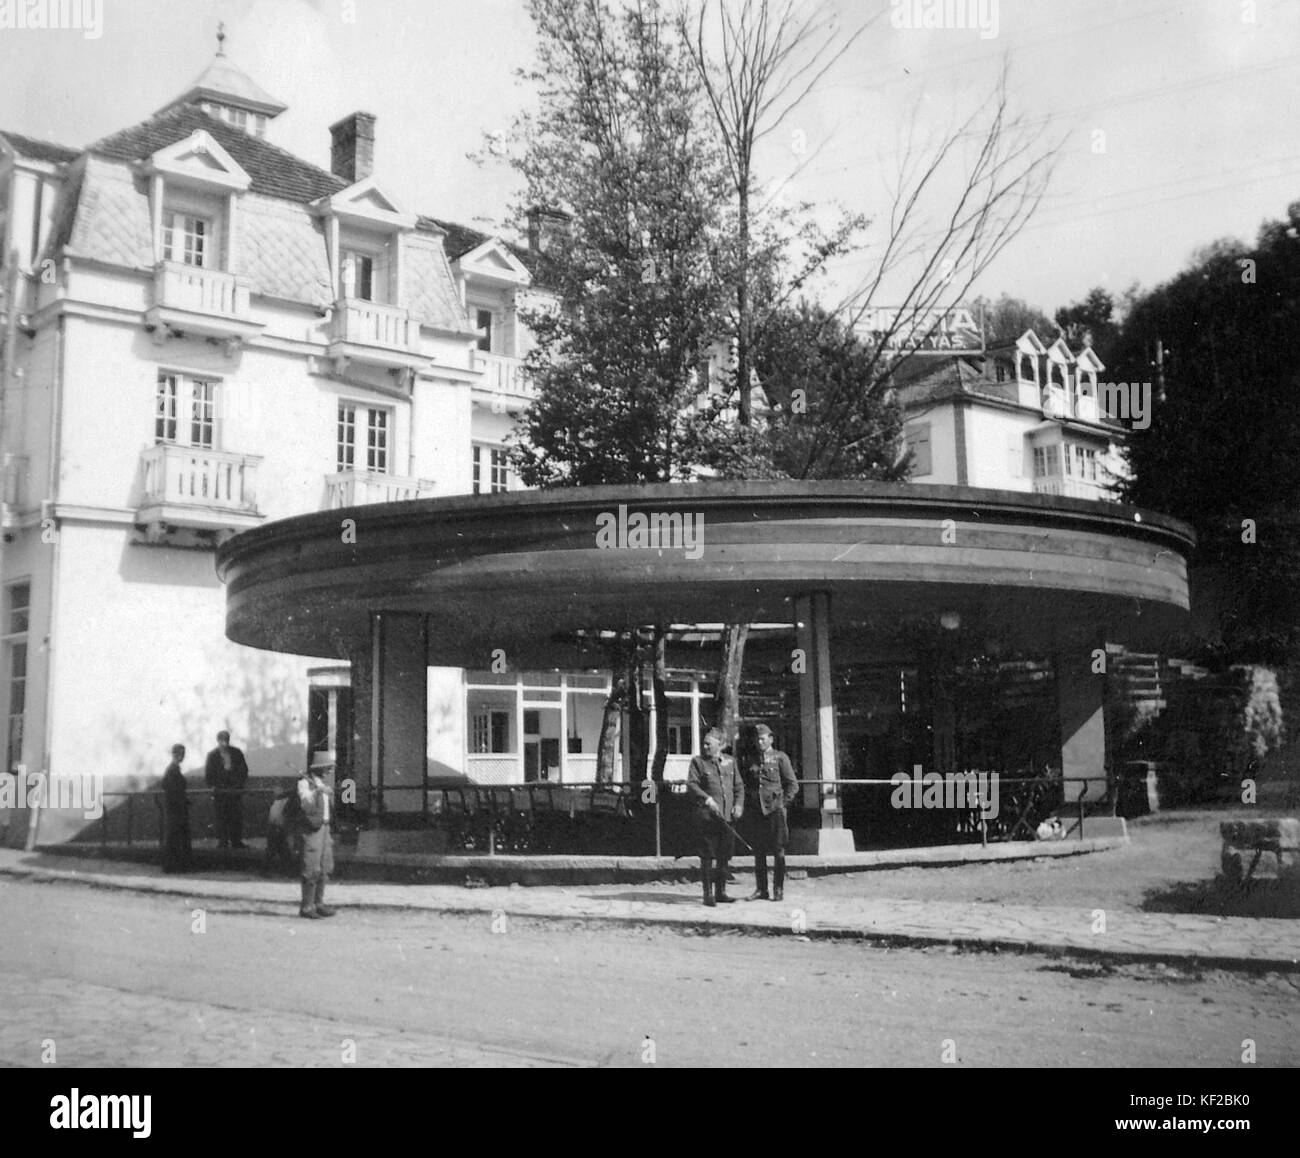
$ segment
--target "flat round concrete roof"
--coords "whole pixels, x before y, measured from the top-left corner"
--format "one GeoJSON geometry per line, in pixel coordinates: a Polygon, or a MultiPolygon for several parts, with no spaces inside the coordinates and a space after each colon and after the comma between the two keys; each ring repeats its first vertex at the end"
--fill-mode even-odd
{"type": "Polygon", "coordinates": [[[505,649],[511,666],[560,666],[578,661],[559,641],[579,629],[624,629],[656,623],[791,622],[795,595],[829,591],[835,628],[857,635],[913,615],[953,611],[973,615],[1018,647],[1041,646],[1075,635],[1147,644],[1182,626],[1188,601],[1185,553],[1195,542],[1192,529],[1177,520],[1122,505],[985,489],[873,483],[780,481],[584,488],[445,498],[340,509],[273,522],[234,537],[218,552],[218,573],[227,584],[227,636],[252,647],[344,659],[366,646],[373,612],[419,612],[429,615],[429,663],[486,669],[495,649],[505,649]]]}

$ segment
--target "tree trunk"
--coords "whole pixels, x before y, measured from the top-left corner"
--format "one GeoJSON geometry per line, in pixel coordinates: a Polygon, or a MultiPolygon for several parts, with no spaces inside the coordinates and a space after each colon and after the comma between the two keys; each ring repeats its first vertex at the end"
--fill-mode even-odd
{"type": "Polygon", "coordinates": [[[749,624],[729,624],[724,627],[722,641],[722,658],[714,693],[714,706],[715,726],[722,730],[727,743],[734,744],[739,713],[738,707],[740,679],[742,674],[744,651],[749,628],[749,624]]]}
{"type": "Polygon", "coordinates": [[[603,784],[612,783],[615,779],[615,770],[617,766],[620,746],[620,724],[625,692],[624,677],[615,669],[611,693],[605,702],[597,749],[598,756],[596,774],[596,782],[603,784]]]}
{"type": "Polygon", "coordinates": [[[632,782],[639,783],[647,778],[649,754],[648,713],[644,700],[642,670],[643,659],[640,648],[634,640],[628,656],[628,668],[627,681],[628,725],[629,775],[632,782]]]}
{"type": "Polygon", "coordinates": [[[751,341],[751,307],[749,297],[749,249],[750,239],[748,174],[744,173],[740,184],[739,195],[739,268],[737,288],[738,331],[737,336],[737,382],[739,390],[739,420],[743,426],[751,425],[750,355],[751,341]]]}
{"type": "Polygon", "coordinates": [[[597,761],[596,782],[603,784],[612,783],[617,779],[620,761],[622,712],[628,704],[628,690],[627,673],[630,642],[627,637],[621,636],[609,647],[608,658],[612,678],[610,695],[605,702],[597,748],[597,761]]]}
{"type": "Polygon", "coordinates": [[[666,629],[657,626],[654,630],[654,650],[652,672],[653,702],[656,723],[655,730],[655,749],[650,778],[657,782],[663,782],[668,751],[669,722],[668,715],[666,652],[666,629]]]}

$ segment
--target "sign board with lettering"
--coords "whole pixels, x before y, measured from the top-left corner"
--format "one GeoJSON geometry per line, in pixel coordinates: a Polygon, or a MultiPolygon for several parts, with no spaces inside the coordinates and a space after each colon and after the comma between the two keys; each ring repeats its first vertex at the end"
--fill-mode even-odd
{"type": "Polygon", "coordinates": [[[918,353],[981,353],[984,348],[982,327],[969,309],[960,307],[947,310],[904,310],[887,307],[873,307],[866,310],[854,328],[859,338],[870,345],[882,344],[890,351],[918,353]]]}

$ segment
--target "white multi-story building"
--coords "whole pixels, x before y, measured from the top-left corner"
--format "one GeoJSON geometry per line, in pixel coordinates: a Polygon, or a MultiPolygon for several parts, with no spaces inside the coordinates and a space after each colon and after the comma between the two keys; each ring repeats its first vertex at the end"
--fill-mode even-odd
{"type": "MultiPolygon", "coordinates": [[[[224,638],[225,594],[212,566],[214,547],[241,530],[285,516],[374,502],[514,489],[504,442],[530,391],[520,371],[528,340],[518,312],[538,300],[531,276],[551,223],[539,214],[525,247],[416,213],[397,201],[374,168],[376,118],[360,111],[331,126],[331,172],[304,162],[269,141],[281,105],[220,54],[191,89],[147,120],[78,151],[0,131],[0,227],[4,320],[0,412],[4,541],[0,553],[0,729],[7,770],[103,774],[111,787],[152,783],[176,741],[187,744],[193,769],[224,726],[244,749],[255,775],[283,775],[300,767],[305,748],[347,743],[348,670],[241,647],[224,638]]],[[[498,781],[543,775],[589,780],[607,677],[430,670],[429,771],[498,781]]]]}
{"type": "Polygon", "coordinates": [[[991,488],[1095,500],[1113,499],[1115,483],[1127,473],[1121,449],[1126,433],[1116,416],[1131,417],[1129,393],[1098,379],[1106,369],[1090,346],[1073,353],[1063,336],[1046,345],[1031,329],[1014,342],[981,351],[945,354],[918,353],[902,365],[893,382],[905,415],[904,436],[914,455],[911,482],[991,488]]]}

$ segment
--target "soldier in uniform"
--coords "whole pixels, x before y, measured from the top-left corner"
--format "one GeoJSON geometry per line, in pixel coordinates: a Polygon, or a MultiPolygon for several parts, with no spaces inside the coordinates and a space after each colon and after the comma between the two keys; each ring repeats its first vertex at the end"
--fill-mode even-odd
{"type": "Polygon", "coordinates": [[[722,753],[725,738],[719,729],[713,728],[704,737],[705,755],[694,755],[688,771],[687,790],[697,807],[696,821],[702,843],[701,870],[704,904],[711,907],[718,903],[732,903],[737,899],[726,894],[728,864],[734,849],[734,838],[725,823],[743,816],[745,788],[735,761],[722,753]]]}
{"type": "Polygon", "coordinates": [[[750,767],[750,781],[758,802],[758,809],[752,809],[756,890],[747,900],[782,900],[785,874],[785,850],[788,843],[787,808],[798,795],[798,783],[788,755],[775,749],[771,728],[760,723],[755,729],[760,758],[750,767]],[[769,896],[768,885],[767,856],[771,852],[774,863],[773,891],[769,896]]]}

